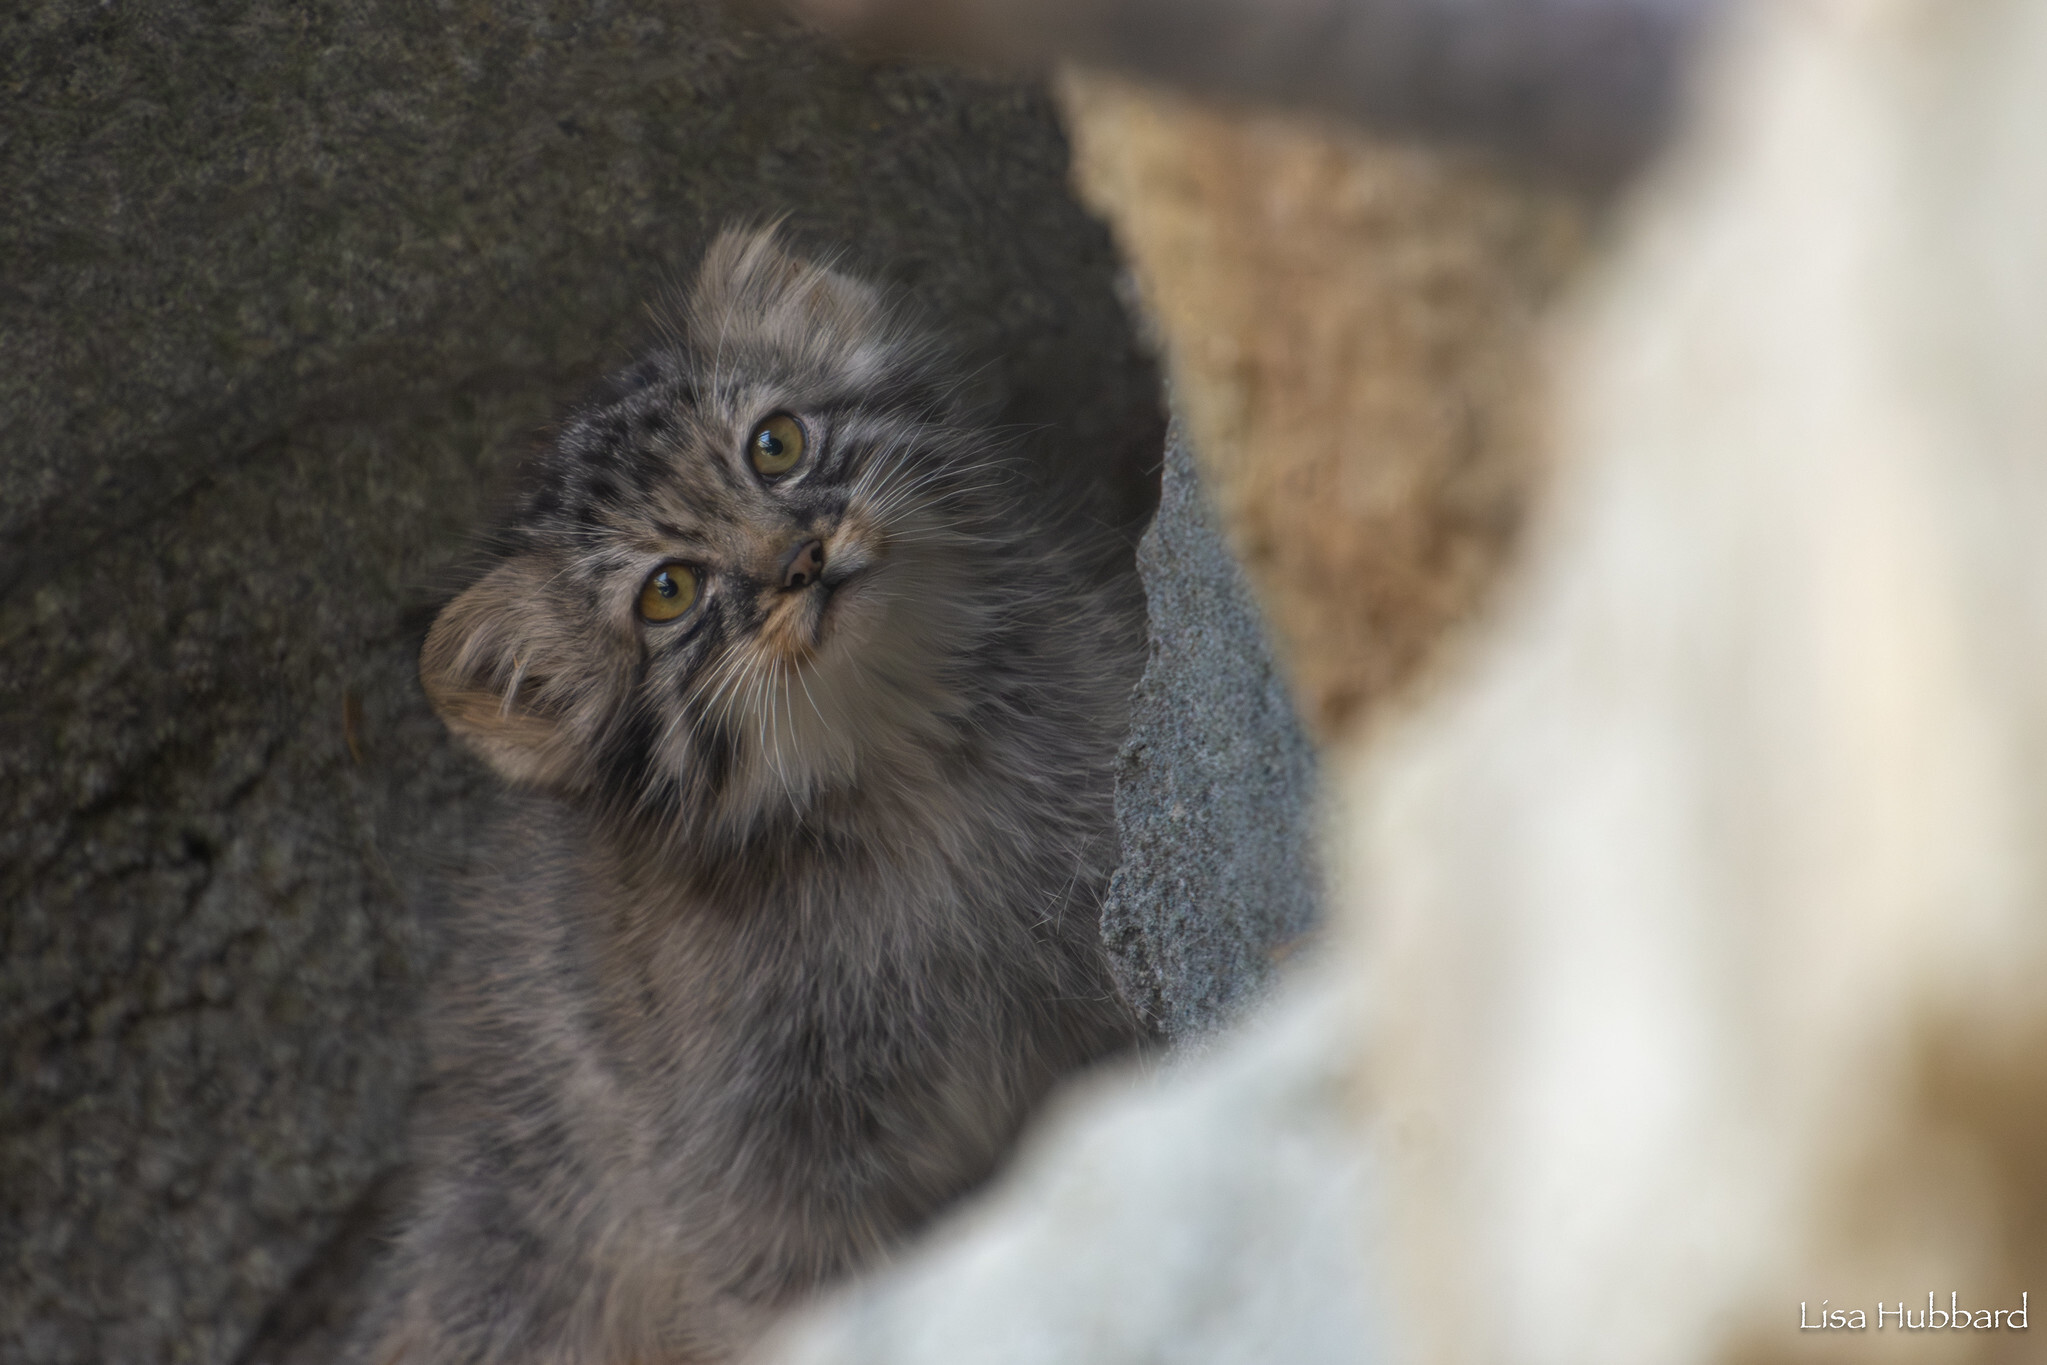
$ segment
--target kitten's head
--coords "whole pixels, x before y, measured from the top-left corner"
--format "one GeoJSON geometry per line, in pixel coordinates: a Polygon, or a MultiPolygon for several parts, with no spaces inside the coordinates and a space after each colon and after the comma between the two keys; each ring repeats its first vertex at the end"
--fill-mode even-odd
{"type": "Polygon", "coordinates": [[[1013,581],[1005,472],[986,435],[963,426],[932,344],[904,326],[873,288],[786,254],[769,231],[727,232],[711,246],[669,340],[612,382],[610,395],[576,414],[527,472],[487,572],[440,613],[421,655],[424,688],[451,729],[510,779],[688,825],[696,833],[738,835],[763,811],[792,809],[914,755],[938,752],[972,720],[969,658],[1027,586],[1013,581]]]}

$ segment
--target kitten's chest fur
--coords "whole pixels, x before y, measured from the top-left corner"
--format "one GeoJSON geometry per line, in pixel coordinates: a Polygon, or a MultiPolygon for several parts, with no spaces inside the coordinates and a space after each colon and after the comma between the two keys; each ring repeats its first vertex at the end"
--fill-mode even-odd
{"type": "Polygon", "coordinates": [[[1031,816],[968,786],[933,805],[944,817],[917,827],[885,798],[853,792],[734,866],[646,857],[571,808],[536,799],[507,823],[507,864],[470,906],[458,950],[464,987],[448,995],[437,1031],[437,1081],[460,1111],[520,1113],[542,1181],[526,1188],[537,1212],[574,1189],[592,1256],[619,1266],[636,1296],[694,1305],[694,1324],[761,1310],[870,1258],[988,1172],[1032,1103],[1057,1076],[1131,1041],[1134,1023],[1103,970],[1094,907],[1112,840],[1106,803],[1076,792],[1073,808],[1031,816]]]}
{"type": "Polygon", "coordinates": [[[1054,1079],[1134,1039],[1138,1024],[1110,981],[1096,910],[1116,852],[1110,772],[1142,645],[1134,583],[1037,497],[997,436],[968,420],[936,346],[861,283],[789,256],[764,232],[713,242],[675,333],[570,418],[526,471],[473,582],[441,611],[422,648],[421,683],[449,728],[511,783],[513,804],[479,878],[462,896],[431,1018],[429,1082],[415,1120],[416,1191],[361,1358],[387,1365],[613,1365],[727,1360],[794,1296],[875,1256],[985,1175],[1054,1079]]]}

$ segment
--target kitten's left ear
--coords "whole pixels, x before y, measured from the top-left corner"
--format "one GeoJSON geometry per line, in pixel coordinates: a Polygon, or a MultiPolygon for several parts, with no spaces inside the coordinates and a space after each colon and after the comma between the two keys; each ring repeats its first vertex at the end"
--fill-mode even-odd
{"type": "Polygon", "coordinates": [[[615,702],[618,670],[603,667],[602,650],[591,648],[602,629],[552,588],[557,579],[550,566],[529,556],[504,562],[446,606],[430,630],[420,656],[420,676],[425,693],[451,732],[511,782],[571,791],[586,785],[589,759],[601,722],[615,702]]]}
{"type": "Polygon", "coordinates": [[[849,381],[861,384],[880,383],[901,364],[909,344],[878,289],[870,285],[787,252],[773,228],[726,228],[707,249],[690,299],[693,339],[708,353],[724,352],[733,344],[764,344],[778,355],[841,371],[849,381]]]}

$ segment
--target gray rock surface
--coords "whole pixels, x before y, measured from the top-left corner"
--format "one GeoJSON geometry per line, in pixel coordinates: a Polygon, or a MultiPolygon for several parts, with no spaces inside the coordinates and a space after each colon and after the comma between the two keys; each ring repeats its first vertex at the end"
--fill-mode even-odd
{"type": "Polygon", "coordinates": [[[1125,993],[1175,1039],[1187,1039],[1229,1019],[1262,991],[1280,960],[1316,922],[1320,883],[1313,855],[1315,762],[1278,671],[1247,580],[1222,539],[1178,424],[1168,437],[1159,512],[1138,548],[1150,614],[1150,655],[1134,697],[1132,731],[1120,757],[1116,803],[1124,850],[1104,907],[1103,931],[1125,993]]]}
{"type": "Polygon", "coordinates": [[[497,468],[649,328],[643,305],[730,219],[785,214],[798,241],[833,246],[924,302],[970,356],[991,358],[977,380],[1005,420],[1047,431],[1048,469],[1119,525],[1141,518],[1158,439],[1156,385],[1116,306],[1107,238],[1065,195],[1065,146],[1039,92],[909,67],[859,65],[794,32],[754,32],[699,3],[527,3],[449,8],[370,0],[320,8],[220,0],[132,7],[12,6],[0,23],[0,758],[0,1359],[27,1362],[228,1362],[393,1160],[414,1060],[408,1020],[430,953],[430,889],[487,801],[488,781],[445,742],[412,677],[418,638],[497,468]]]}

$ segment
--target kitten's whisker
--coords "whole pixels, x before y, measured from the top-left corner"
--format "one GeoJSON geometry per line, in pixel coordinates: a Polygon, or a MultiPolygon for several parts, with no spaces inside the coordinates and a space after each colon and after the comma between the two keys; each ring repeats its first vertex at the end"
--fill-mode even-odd
{"type": "Polygon", "coordinates": [[[891,537],[920,532],[949,531],[977,539],[990,538],[1003,543],[1012,543],[1013,538],[1006,536],[996,520],[979,509],[967,510],[949,509],[928,504],[923,504],[910,509],[901,510],[884,521],[884,527],[891,537]]]}
{"type": "Polygon", "coordinates": [[[871,487],[876,480],[892,472],[911,449],[907,441],[893,440],[876,454],[871,457],[869,462],[855,480],[849,492],[849,496],[858,496],[871,487]],[[889,463],[893,456],[895,463],[889,463]]]}
{"type": "Polygon", "coordinates": [[[883,486],[874,498],[870,506],[870,512],[878,521],[894,515],[935,480],[928,475],[883,486]]]}
{"type": "Polygon", "coordinates": [[[742,666],[735,669],[735,682],[731,690],[726,694],[721,718],[730,721],[733,717],[733,712],[742,707],[742,690],[750,694],[754,681],[754,672],[748,665],[751,661],[743,661],[742,666]]]}
{"type": "MultiPolygon", "coordinates": [[[[736,675],[736,656],[727,655],[717,660],[705,677],[697,682],[684,697],[681,716],[690,716],[689,740],[694,744],[702,734],[704,726],[712,721],[711,711],[719,696],[730,686],[736,675]]],[[[722,725],[726,718],[722,713],[715,719],[722,725]]]]}
{"type": "MultiPolygon", "coordinates": [[[[952,471],[936,468],[918,474],[906,481],[895,483],[884,483],[874,496],[869,512],[878,519],[891,514],[911,497],[935,483],[946,482],[953,477],[952,471]]],[[[992,482],[970,483],[948,483],[946,493],[952,496],[988,491],[998,486],[992,482]]]]}
{"type": "Polygon", "coordinates": [[[965,389],[969,383],[976,380],[993,369],[997,362],[991,359],[969,369],[960,369],[942,386],[941,393],[944,398],[949,400],[965,389]]]}
{"type": "Polygon", "coordinates": [[[969,543],[1010,542],[1014,539],[1003,533],[1000,521],[983,509],[964,509],[948,508],[938,504],[927,503],[898,518],[890,518],[897,523],[889,527],[888,534],[894,538],[941,532],[955,533],[969,543]]]}
{"type": "Polygon", "coordinates": [[[759,668],[754,696],[754,703],[765,757],[786,791],[787,782],[781,771],[781,747],[774,726],[774,699],[773,692],[774,664],[771,659],[765,667],[759,668]]]}
{"type": "MultiPolygon", "coordinates": [[[[782,686],[782,701],[787,704],[790,717],[788,738],[793,745],[797,740],[794,728],[794,713],[793,700],[789,686],[790,677],[794,670],[794,666],[784,660],[779,668],[782,686]]],[[[784,781],[785,789],[793,805],[797,803],[797,795],[784,772],[784,781]]],[[[778,744],[781,737],[781,731],[779,717],[780,713],[777,709],[777,726],[778,744]]]]}
{"type": "Polygon", "coordinates": [[[855,482],[849,493],[849,502],[872,496],[879,496],[898,471],[906,466],[912,447],[905,441],[892,442],[880,451],[855,482]]]}
{"type": "MultiPolygon", "coordinates": [[[[899,490],[920,488],[933,481],[960,477],[963,471],[956,467],[962,453],[941,450],[936,443],[922,447],[921,452],[932,461],[920,469],[912,464],[910,456],[920,453],[920,449],[906,444],[884,452],[873,468],[877,474],[875,495],[881,497],[895,496],[899,490]],[[914,471],[911,478],[905,482],[897,481],[899,475],[907,471],[914,471]]],[[[958,486],[988,487],[986,484],[969,485],[958,486]]],[[[979,469],[964,472],[979,473],[979,469]]]]}
{"type": "Polygon", "coordinates": [[[1066,910],[1070,904],[1074,887],[1078,884],[1085,866],[1086,851],[1084,846],[1075,848],[1073,870],[1066,885],[1053,899],[1051,912],[1041,916],[1040,924],[1056,928],[1063,920],[1066,910]]]}
{"type": "Polygon", "coordinates": [[[711,681],[716,683],[705,701],[703,716],[692,723],[692,738],[696,736],[703,724],[714,724],[720,727],[729,727],[732,717],[732,708],[737,698],[737,689],[744,676],[744,659],[736,653],[728,655],[720,661],[711,681]]]}
{"type": "Polygon", "coordinates": [[[827,734],[834,734],[833,728],[817,703],[808,686],[803,670],[799,668],[794,670],[796,678],[819,721],[825,728],[827,734]]]}
{"type": "Polygon", "coordinates": [[[794,787],[789,778],[784,761],[779,706],[775,690],[776,675],[786,667],[781,660],[771,658],[767,669],[763,670],[761,693],[766,705],[763,730],[768,744],[771,765],[792,807],[798,804],[794,787]]]}
{"type": "Polygon", "coordinates": [[[701,701],[707,708],[730,681],[735,669],[736,658],[727,653],[717,659],[704,677],[698,680],[684,697],[684,707],[691,707],[701,701]]]}
{"type": "Polygon", "coordinates": [[[751,672],[748,690],[747,707],[755,719],[758,746],[761,756],[772,769],[776,757],[769,743],[765,713],[760,703],[765,683],[766,670],[756,665],[751,672]]]}

